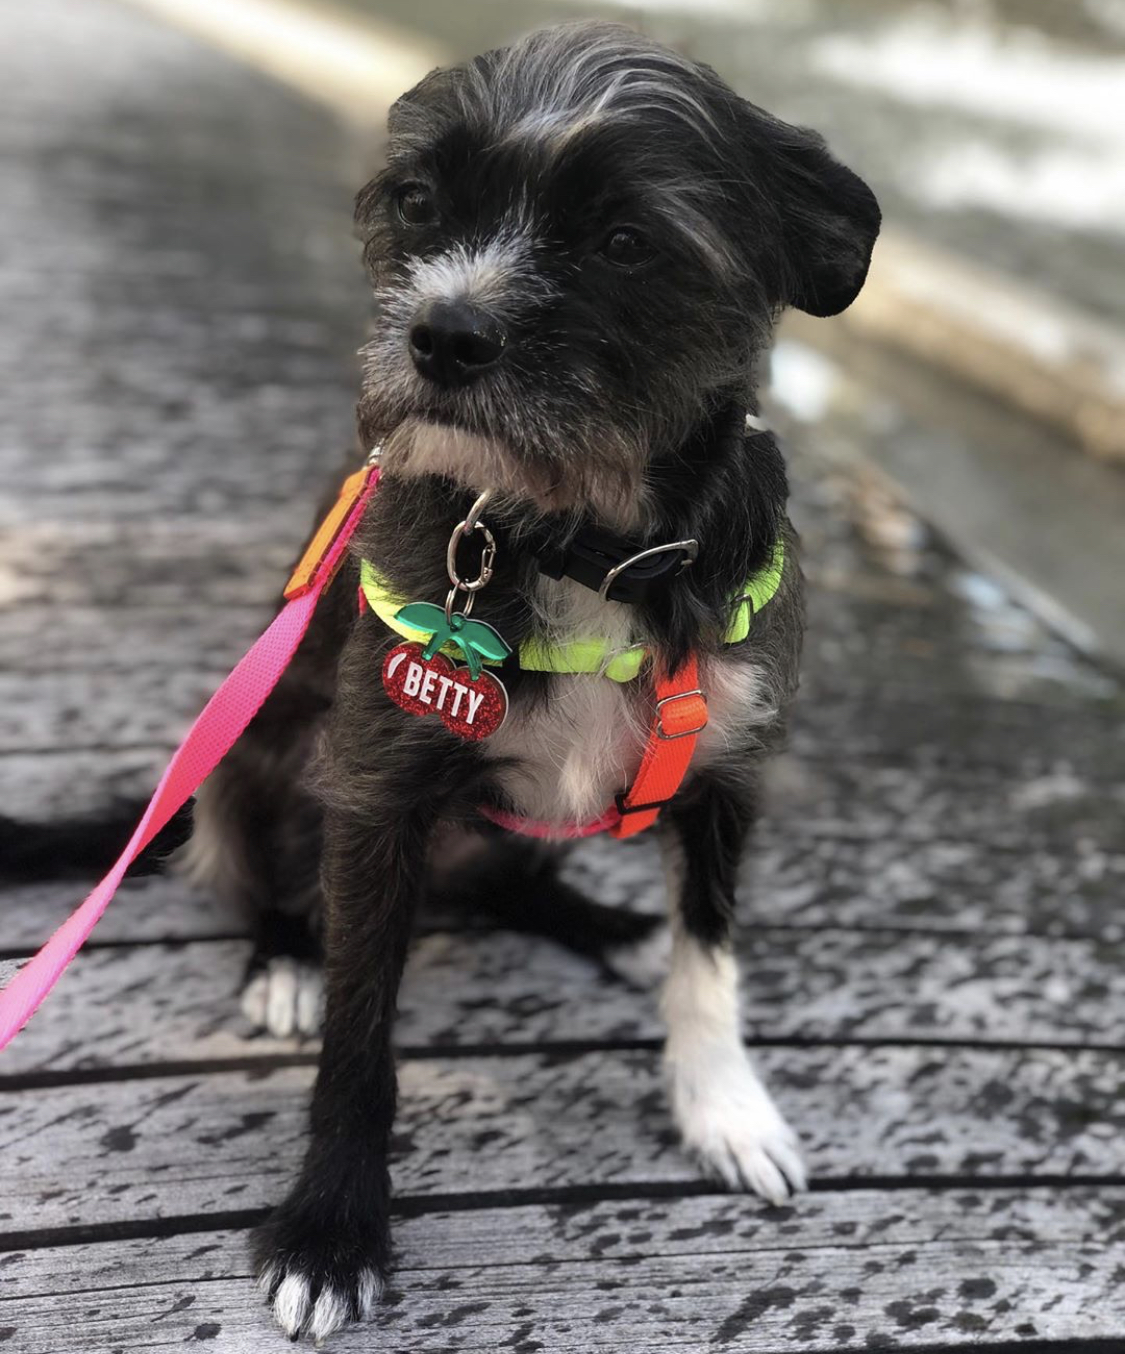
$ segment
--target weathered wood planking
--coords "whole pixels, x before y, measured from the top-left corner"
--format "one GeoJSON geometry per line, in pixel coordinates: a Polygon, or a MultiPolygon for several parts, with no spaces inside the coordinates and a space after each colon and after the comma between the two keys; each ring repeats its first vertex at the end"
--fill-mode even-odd
{"type": "Polygon", "coordinates": [[[1051,775],[1061,766],[1097,786],[1116,786],[1125,749],[1120,706],[1104,710],[1036,708],[977,696],[959,703],[952,700],[889,700],[876,677],[828,687],[813,671],[802,678],[802,694],[791,723],[790,744],[799,755],[897,762],[930,776],[946,770],[1002,769],[1016,780],[1051,775]]]}
{"type": "MultiPolygon", "coordinates": [[[[5,562],[21,604],[9,611],[0,640],[0,663],[13,675],[50,677],[64,672],[120,672],[142,688],[149,672],[200,668],[200,658],[230,652],[232,637],[248,637],[257,618],[265,615],[316,505],[311,501],[303,507],[289,502],[284,512],[266,507],[242,536],[238,522],[182,521],[124,524],[112,534],[104,524],[22,527],[7,545],[5,562]]],[[[877,708],[910,710],[939,690],[950,705],[948,684],[931,672],[925,684],[912,669],[893,681],[882,658],[866,680],[879,684],[877,708]]],[[[826,694],[817,687],[827,681],[845,681],[851,694],[865,671],[850,662],[838,677],[839,665],[818,662],[814,649],[808,659],[808,703],[813,720],[826,694]]],[[[1072,717],[1076,702],[1063,691],[1054,702],[1015,703],[1014,710],[1072,717]]],[[[993,728],[992,694],[982,694],[962,675],[959,685],[974,689],[974,708],[985,700],[984,720],[993,728]]],[[[38,701],[49,710],[57,701],[57,695],[44,693],[38,701]]],[[[857,620],[857,634],[866,633],[861,617],[857,620]]],[[[1077,707],[1084,719],[1088,701],[1077,707]]],[[[120,700],[131,692],[126,681],[120,700]]]]}
{"type": "MultiPolygon", "coordinates": [[[[125,881],[94,931],[83,958],[99,945],[109,942],[149,942],[240,935],[247,929],[238,915],[222,905],[210,892],[189,887],[183,879],[169,875],[151,875],[125,881]]],[[[94,881],[67,880],[7,886],[0,894],[0,950],[32,953],[85,897],[94,881]]]]}
{"type": "Polygon", "coordinates": [[[213,666],[241,656],[241,648],[263,628],[271,613],[272,594],[267,593],[252,602],[209,607],[206,603],[176,604],[173,623],[170,606],[155,605],[87,608],[79,606],[46,610],[38,605],[21,607],[5,614],[0,632],[0,665],[7,676],[28,681],[46,674],[65,675],[80,681],[93,671],[114,675],[126,692],[130,677],[156,666],[189,668],[213,666]],[[66,613],[60,626],[50,623],[61,609],[66,613]]]}
{"type": "MultiPolygon", "coordinates": [[[[970,702],[973,719],[946,703],[910,704],[885,697],[852,700],[840,692],[819,702],[809,697],[793,720],[791,742],[796,753],[804,757],[896,763],[929,777],[1001,768],[1017,787],[1021,780],[1056,776],[1062,768],[1080,790],[1090,795],[1108,793],[1113,797],[1125,748],[1119,742],[1120,711],[1105,719],[1020,707],[1020,718],[1002,703],[970,702]],[[958,732],[952,726],[959,720],[968,725],[958,732]]],[[[30,724],[11,713],[0,725],[0,751],[56,748],[65,737],[77,738],[76,747],[102,746],[110,748],[150,739],[172,738],[186,706],[176,695],[179,685],[208,695],[227,670],[226,661],[210,668],[204,655],[227,652],[233,663],[238,645],[230,646],[228,624],[219,628],[217,641],[204,636],[199,660],[186,670],[150,651],[149,663],[128,674],[100,674],[95,663],[81,679],[69,673],[7,676],[2,691],[6,705],[29,700],[37,680],[40,684],[34,701],[43,707],[30,724]],[[172,687],[163,703],[157,698],[161,679],[172,687]]],[[[271,593],[264,593],[257,622],[247,618],[245,635],[247,643],[267,618],[271,593]]]]}
{"type": "MultiPolygon", "coordinates": [[[[885,572],[862,571],[826,577],[813,548],[802,556],[810,585],[805,657],[808,668],[824,673],[852,671],[879,679],[881,689],[898,698],[926,693],[934,697],[986,693],[991,697],[1060,708],[1113,695],[1118,685],[1114,678],[1077,656],[1064,642],[1044,631],[1029,613],[1010,602],[1006,608],[1007,632],[995,634],[978,625],[972,608],[961,598],[933,587],[906,586],[885,572]]],[[[799,485],[795,495],[799,508],[803,495],[799,485]]],[[[946,560],[952,574],[956,569],[955,561],[946,560]]]]}
{"type": "MultiPolygon", "coordinates": [[[[51,821],[103,810],[109,796],[147,792],[169,746],[210,690],[210,671],[238,655],[227,607],[267,609],[337,460],[352,439],[356,352],[368,302],[350,225],[352,191],[363,179],[354,143],[331,117],[235,62],[211,55],[171,29],[95,0],[78,4],[44,0],[33,6],[5,6],[0,14],[0,233],[7,247],[0,288],[1,443],[6,451],[0,506],[4,551],[0,561],[1,653],[24,644],[15,668],[4,662],[0,814],[26,821],[51,821]],[[194,659],[123,619],[119,610],[139,601],[166,609],[166,632],[177,629],[179,609],[212,605],[212,640],[199,623],[194,659]],[[103,638],[92,646],[82,607],[101,612],[103,638]],[[151,741],[157,750],[138,767],[137,750],[151,741]]],[[[258,624],[243,614],[247,637],[258,624]]]]}
{"type": "MultiPolygon", "coordinates": [[[[1032,840],[1021,853],[993,849],[978,840],[907,841],[890,829],[886,838],[873,832],[845,838],[820,833],[797,813],[787,821],[778,805],[778,820],[769,822],[750,861],[739,912],[746,927],[773,926],[884,928],[939,932],[962,931],[1099,938],[1114,943],[1125,937],[1121,900],[1125,893],[1125,851],[1100,849],[1092,840],[1069,846],[1032,840]]],[[[180,880],[151,878],[127,884],[95,931],[93,941],[228,935],[239,925],[205,893],[189,892],[180,880]]],[[[585,843],[568,858],[565,876],[592,897],[635,910],[660,913],[664,908],[664,888],[654,844],[641,839],[627,844],[600,839],[585,843]]],[[[82,897],[86,887],[71,880],[6,888],[0,895],[0,950],[29,952],[39,944],[82,897]]],[[[434,915],[441,925],[465,925],[462,911],[439,909],[434,915]]]]}
{"type": "MultiPolygon", "coordinates": [[[[771,768],[763,840],[815,837],[870,839],[911,858],[917,844],[976,844],[1019,853],[1010,870],[1017,877],[1023,858],[1033,862],[1042,853],[1057,850],[1075,858],[1075,883],[1088,878],[1102,856],[1122,867],[1121,823],[1125,808],[1125,788],[1091,782],[1072,761],[1063,760],[1034,778],[986,766],[928,766],[876,761],[852,762],[831,742],[809,747],[807,756],[787,756],[771,768]]],[[[30,822],[52,822],[78,814],[95,814],[112,795],[146,796],[191,711],[185,708],[180,723],[170,722],[161,744],[149,750],[111,745],[96,750],[67,743],[61,749],[0,754],[0,783],[5,786],[3,813],[30,822]]],[[[89,721],[103,718],[84,703],[77,709],[70,700],[68,725],[74,734],[89,721]]],[[[214,644],[236,654],[240,641],[228,622],[215,633],[214,644]]],[[[113,708],[129,694],[129,674],[121,672],[113,708]]],[[[239,609],[240,623],[252,632],[248,611],[239,609]]],[[[46,719],[63,718],[54,711],[46,719]]]]}
{"type": "MultiPolygon", "coordinates": [[[[401,1351],[636,1350],[640,1326],[646,1350],[829,1350],[871,1347],[876,1339],[903,1348],[938,1342],[1113,1337],[1125,1327],[1125,1294],[1118,1275],[1125,1256],[1125,1191],[1107,1190],[882,1193],[866,1191],[806,1196],[784,1208],[764,1208],[750,1199],[719,1196],[437,1212],[399,1220],[396,1231],[399,1259],[385,1305],[371,1327],[333,1336],[332,1349],[401,1351]]],[[[251,1283],[244,1233],[223,1231],[19,1252],[0,1260],[0,1322],[21,1354],[58,1354],[80,1324],[85,1348],[169,1350],[202,1341],[225,1354],[285,1348],[251,1283]]]]}
{"type": "MultiPolygon", "coordinates": [[[[1125,1045],[1125,944],[1006,936],[979,938],[826,930],[815,932],[759,929],[743,939],[745,1032],[755,1039],[1004,1041],[1018,1044],[1125,1045]]],[[[250,952],[249,942],[202,942],[98,949],[79,956],[48,1004],[4,1055],[0,1077],[22,1072],[259,1057],[298,1048],[295,1040],[246,1039],[236,997],[250,952]]],[[[594,1041],[609,1043],[663,1037],[654,996],[604,977],[593,965],[547,941],[504,933],[435,933],[418,938],[406,975],[395,1034],[402,1048],[497,1046],[533,1048],[541,1043],[594,1041]]]]}
{"type": "MultiPolygon", "coordinates": [[[[848,1177],[857,1185],[870,1178],[1125,1175],[1125,1053],[867,1047],[760,1049],[756,1057],[784,1109],[801,1130],[814,1177],[848,1177]]],[[[0,1149],[8,1171],[0,1215],[0,1232],[254,1208],[275,1200],[299,1160],[311,1067],[282,1067],[20,1091],[0,1095],[0,1149]]],[[[701,1178],[677,1145],[664,1099],[657,1053],[616,1049],[610,1052],[403,1061],[395,1179],[400,1194],[425,1196],[575,1186],[643,1188],[701,1178]]]]}
{"type": "Polygon", "coordinates": [[[1045,844],[1031,836],[1022,852],[998,850],[976,840],[909,841],[897,837],[844,839],[787,829],[783,823],[763,841],[750,860],[739,914],[747,924],[777,922],[806,926],[893,927],[918,931],[1029,934],[1099,938],[1114,942],[1125,936],[1121,900],[1125,893],[1125,852],[1101,850],[1092,841],[1073,848],[1045,844]]]}
{"type": "Polygon", "coordinates": [[[6,444],[25,449],[6,474],[4,488],[35,517],[75,518],[92,498],[101,517],[156,516],[198,509],[205,517],[233,493],[255,502],[293,490],[292,471],[311,468],[310,440],[321,421],[347,436],[348,355],[360,328],[363,300],[348,224],[352,175],[348,141],[330,116],[302,104],[273,82],[219,57],[200,63],[198,47],[166,29],[98,3],[60,5],[46,0],[3,20],[0,148],[7,178],[2,221],[18,265],[0,278],[8,323],[0,360],[22,379],[5,388],[6,444]],[[41,189],[44,163],[69,205],[61,217],[41,189]]]}
{"type": "MultiPolygon", "coordinates": [[[[149,669],[142,679],[93,670],[78,680],[71,674],[25,678],[0,676],[0,702],[9,713],[0,719],[0,736],[8,753],[34,754],[41,750],[106,749],[166,744],[170,752],[241,654],[234,654],[229,665],[219,660],[209,666],[201,661],[188,669],[170,665],[165,670],[149,669]],[[31,700],[32,687],[37,699],[31,700]]],[[[24,820],[18,799],[13,807],[24,820]]]]}
{"type": "MultiPolygon", "coordinates": [[[[1119,714],[1111,721],[1096,721],[1072,742],[1056,715],[1045,711],[1010,729],[978,710],[981,721],[957,735],[950,728],[926,727],[931,715],[873,698],[864,704],[873,726],[866,730],[858,713],[837,700],[826,701],[823,728],[803,714],[794,721],[792,741],[797,766],[815,782],[859,781],[858,801],[821,794],[808,817],[809,824],[834,833],[882,835],[900,831],[907,839],[966,837],[1013,849],[1043,839],[1092,840],[1116,847],[1124,803],[1117,770],[1125,750],[1114,744],[1119,714]],[[1037,736],[1035,720],[1057,733],[1058,745],[1037,736]],[[912,813],[895,796],[904,793],[912,813]]],[[[140,744],[173,747],[188,723],[268,619],[268,595],[260,610],[240,606],[237,627],[228,618],[210,634],[202,621],[194,660],[187,668],[177,660],[175,646],[166,658],[125,622],[122,639],[151,657],[131,671],[102,670],[95,658],[83,672],[6,674],[0,687],[7,713],[0,721],[0,775],[8,786],[4,812],[29,822],[72,815],[101,788],[113,791],[114,758],[140,744]],[[18,758],[42,754],[58,791],[55,801],[22,785],[18,758]],[[75,783],[96,775],[89,792],[75,783]],[[95,749],[101,760],[92,761],[84,754],[95,749]]]]}
{"type": "MultiPolygon", "coordinates": [[[[114,816],[114,804],[143,805],[152,793],[177,741],[171,728],[167,739],[160,744],[129,747],[43,750],[0,754],[0,785],[6,787],[2,814],[19,822],[35,825],[80,819],[95,823],[114,816]]],[[[54,868],[51,859],[43,859],[43,870],[46,875],[54,868]]]]}
{"type": "Polygon", "coordinates": [[[1099,851],[1122,854],[1121,822],[1125,807],[1125,785],[1091,782],[1073,758],[1061,757],[1044,774],[1022,775],[1017,764],[1006,767],[928,765],[910,754],[884,762],[874,759],[850,762],[844,749],[832,740],[809,746],[806,755],[791,754],[772,762],[767,775],[766,821],[783,836],[791,824],[819,835],[874,838],[900,844],[907,856],[918,842],[978,842],[995,850],[1025,854],[1060,845],[1076,852],[1099,851]]]}
{"type": "MultiPolygon", "coordinates": [[[[0,652],[23,671],[53,667],[67,655],[82,655],[69,641],[85,639],[101,612],[127,623],[129,610],[163,609],[171,645],[181,612],[202,624],[207,618],[219,634],[230,608],[268,607],[277,595],[295,551],[313,520],[317,498],[279,508],[267,492],[250,519],[169,514],[140,520],[89,518],[27,522],[5,529],[4,568],[11,576],[5,596],[6,621],[0,652]],[[22,616],[53,620],[43,637],[44,648],[17,653],[22,616]]],[[[90,636],[96,658],[117,666],[124,658],[143,665],[160,661],[160,653],[129,653],[114,647],[114,631],[104,622],[101,636],[90,636]]],[[[326,459],[318,492],[327,490],[334,469],[326,459]]]]}
{"type": "MultiPolygon", "coordinates": [[[[826,766],[786,757],[773,778],[759,844],[751,860],[742,916],[749,921],[941,929],[981,929],[1120,937],[1125,924],[1119,904],[1125,887],[1125,854],[1121,840],[1125,792],[1091,792],[1064,773],[1025,785],[993,777],[968,780],[923,776],[904,768],[826,766]]],[[[51,821],[71,811],[94,818],[107,813],[114,799],[144,802],[167,758],[167,747],[136,748],[127,751],[30,753],[0,759],[0,781],[6,790],[0,811],[33,821],[51,821]],[[72,778],[64,801],[56,794],[65,767],[72,778]]],[[[571,858],[570,877],[593,896],[650,911],[664,907],[655,848],[643,839],[628,846],[602,839],[585,843],[571,858]]],[[[11,942],[7,938],[12,909],[0,901],[0,948],[35,944],[44,934],[21,908],[11,942]]],[[[73,894],[68,884],[59,899],[59,913],[73,894]]]]}
{"type": "MultiPolygon", "coordinates": [[[[839,837],[803,820],[798,813],[786,821],[777,805],[747,862],[738,915],[747,928],[763,925],[833,926],[943,932],[958,931],[1088,937],[1116,941],[1125,937],[1121,900],[1125,893],[1125,851],[1100,849],[1092,840],[1070,847],[1030,839],[1022,853],[997,850],[978,840],[912,840],[894,831],[839,837]]],[[[566,860],[564,876],[580,890],[607,903],[649,913],[664,909],[664,889],[655,844],[642,839],[626,844],[594,838],[566,860]]]]}

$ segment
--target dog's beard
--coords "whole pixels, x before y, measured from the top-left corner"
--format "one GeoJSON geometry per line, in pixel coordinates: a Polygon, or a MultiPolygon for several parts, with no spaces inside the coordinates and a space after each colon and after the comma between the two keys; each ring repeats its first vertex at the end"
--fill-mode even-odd
{"type": "Polygon", "coordinates": [[[405,476],[441,475],[480,492],[488,487],[544,513],[590,513],[623,529],[636,528],[643,520],[646,503],[644,472],[647,461],[647,439],[611,425],[589,424],[569,432],[561,431],[548,408],[536,417],[523,405],[527,434],[475,431],[444,414],[395,410],[395,418],[377,417],[378,404],[370,387],[361,406],[361,427],[368,444],[382,443],[382,464],[388,473],[405,476]]]}
{"type": "Polygon", "coordinates": [[[502,440],[473,432],[452,423],[408,415],[383,439],[382,465],[387,472],[407,477],[441,475],[478,491],[489,488],[519,499],[528,499],[545,513],[569,507],[561,482],[545,468],[520,463],[502,440]]]}

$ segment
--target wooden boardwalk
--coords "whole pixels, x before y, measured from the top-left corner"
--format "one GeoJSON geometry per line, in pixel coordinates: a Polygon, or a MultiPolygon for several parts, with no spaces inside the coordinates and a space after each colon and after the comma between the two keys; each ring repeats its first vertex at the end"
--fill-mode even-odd
{"type": "MultiPolygon", "coordinates": [[[[423,918],[403,995],[399,1039],[403,1100],[394,1168],[400,1265],[379,1320],[330,1342],[346,1351],[643,1351],[1046,1350],[1067,1354],[1125,1351],[1125,804],[1123,692],[947,553],[868,482],[824,458],[856,434],[843,424],[792,432],[794,483],[814,588],[806,677],[791,751],[779,765],[744,910],[746,1036],[788,1116],[802,1132],[815,1188],[783,1209],[722,1191],[679,1151],[661,1092],[657,1003],[548,943],[433,914],[423,918]]],[[[108,0],[45,0],[0,9],[0,837],[10,880],[0,897],[0,963],[12,968],[85,891],[62,841],[118,834],[126,807],[146,794],[185,722],[260,626],[330,459],[347,438],[364,296],[348,231],[348,197],[363,170],[354,146],[330,120],[267,81],[108,0]]],[[[280,1195],[299,1158],[314,1050],[290,1041],[242,1038],[235,994],[248,947],[236,921],[174,879],[152,876],[128,884],[53,999],[0,1060],[0,1350],[23,1354],[172,1350],[197,1343],[232,1354],[285,1348],[249,1280],[245,1232],[280,1195]]],[[[647,910],[661,905],[650,844],[598,843],[574,858],[572,876],[604,900],[647,910]]]]}

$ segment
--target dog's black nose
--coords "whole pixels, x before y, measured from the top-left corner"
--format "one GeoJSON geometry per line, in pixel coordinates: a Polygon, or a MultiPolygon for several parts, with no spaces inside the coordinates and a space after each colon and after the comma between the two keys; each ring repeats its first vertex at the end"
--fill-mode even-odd
{"type": "Polygon", "coordinates": [[[453,386],[467,383],[493,367],[503,352],[506,339],[504,329],[491,317],[465,301],[430,301],[419,310],[409,333],[410,352],[416,369],[425,377],[443,386],[453,386]]]}

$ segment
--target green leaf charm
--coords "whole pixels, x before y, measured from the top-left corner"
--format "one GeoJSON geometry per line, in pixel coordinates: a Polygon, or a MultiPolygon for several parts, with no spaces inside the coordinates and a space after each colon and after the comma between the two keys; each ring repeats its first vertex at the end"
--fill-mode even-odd
{"type": "Polygon", "coordinates": [[[422,656],[427,661],[433,658],[442,646],[451,641],[455,641],[454,630],[458,618],[454,614],[452,626],[446,619],[444,607],[424,602],[408,603],[395,613],[395,620],[424,633],[429,632],[431,637],[423,649],[422,656]]]}
{"type": "Polygon", "coordinates": [[[470,620],[462,613],[454,613],[448,623],[443,606],[422,602],[406,604],[395,613],[395,620],[416,630],[432,635],[423,650],[422,657],[428,661],[446,644],[453,644],[463,653],[472,679],[479,677],[483,661],[502,662],[511,654],[512,650],[495,628],[483,622],[470,620]]]}
{"type": "Polygon", "coordinates": [[[470,620],[458,614],[454,618],[455,622],[460,621],[461,625],[456,625],[453,640],[463,652],[472,677],[477,678],[480,674],[482,661],[503,662],[513,651],[495,628],[483,622],[470,620]]]}
{"type": "Polygon", "coordinates": [[[395,619],[414,629],[432,634],[441,629],[446,629],[444,608],[438,605],[422,602],[405,604],[395,614],[395,619]]]}
{"type": "Polygon", "coordinates": [[[463,648],[467,644],[483,659],[495,662],[502,662],[511,654],[512,650],[495,628],[486,623],[467,619],[464,625],[458,630],[457,641],[463,648]]]}

